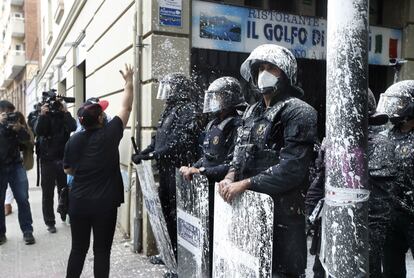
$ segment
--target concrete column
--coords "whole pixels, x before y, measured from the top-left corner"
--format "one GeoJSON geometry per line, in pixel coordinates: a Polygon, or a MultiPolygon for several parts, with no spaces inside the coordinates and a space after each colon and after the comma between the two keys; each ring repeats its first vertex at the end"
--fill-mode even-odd
{"type": "MultiPolygon", "coordinates": [[[[190,76],[190,41],[191,1],[182,0],[181,13],[181,22],[180,26],[167,26],[162,24],[160,20],[160,8],[157,0],[152,0],[148,1],[142,1],[142,18],[143,32],[142,67],[141,108],[139,106],[141,135],[141,146],[137,146],[143,149],[148,145],[155,130],[158,120],[163,108],[163,103],[156,99],[158,87],[158,82],[164,75],[174,72],[180,72],[190,76]]],[[[143,210],[143,252],[148,255],[153,254],[156,249],[154,239],[150,229],[150,225],[145,210],[143,210]]]]}
{"type": "Polygon", "coordinates": [[[366,151],[367,141],[367,110],[368,66],[368,0],[361,0],[343,1],[328,1],[327,51],[326,146],[325,163],[326,167],[325,178],[325,203],[322,224],[322,231],[321,262],[330,277],[368,277],[368,199],[369,195],[366,151]]]}

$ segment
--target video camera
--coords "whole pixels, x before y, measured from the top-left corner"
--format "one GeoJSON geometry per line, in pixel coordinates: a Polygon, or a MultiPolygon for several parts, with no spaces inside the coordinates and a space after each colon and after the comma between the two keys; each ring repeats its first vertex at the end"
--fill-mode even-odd
{"type": "Polygon", "coordinates": [[[6,116],[5,120],[1,125],[7,130],[11,130],[13,127],[19,120],[18,114],[15,112],[9,112],[5,114],[7,115],[6,116]]]}
{"type": "Polygon", "coordinates": [[[19,118],[17,113],[15,112],[8,112],[10,113],[6,113],[6,118],[4,123],[3,124],[4,126],[8,128],[18,122],[19,118]]]}
{"type": "Polygon", "coordinates": [[[52,89],[49,91],[42,92],[42,100],[41,105],[48,104],[49,108],[49,113],[55,114],[59,112],[62,105],[61,100],[65,101],[67,103],[73,103],[75,102],[75,98],[62,96],[56,94],[56,89],[52,89]]]}

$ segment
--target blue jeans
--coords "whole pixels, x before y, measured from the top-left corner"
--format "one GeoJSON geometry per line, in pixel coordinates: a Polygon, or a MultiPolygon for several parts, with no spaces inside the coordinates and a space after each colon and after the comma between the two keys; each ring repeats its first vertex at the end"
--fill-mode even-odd
{"type": "MultiPolygon", "coordinates": [[[[26,171],[21,163],[16,164],[8,165],[0,167],[0,204],[4,204],[7,185],[9,185],[14,195],[18,208],[18,218],[21,229],[23,233],[28,232],[33,232],[31,211],[29,202],[28,187],[28,181],[26,171]]],[[[5,234],[6,230],[4,210],[2,207],[0,210],[0,234],[5,234]]]]}

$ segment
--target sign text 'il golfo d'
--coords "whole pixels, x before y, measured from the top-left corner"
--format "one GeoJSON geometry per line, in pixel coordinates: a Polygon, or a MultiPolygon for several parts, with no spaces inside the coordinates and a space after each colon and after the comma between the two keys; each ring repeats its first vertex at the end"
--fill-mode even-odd
{"type": "MultiPolygon", "coordinates": [[[[259,45],[267,43],[274,43],[290,49],[297,58],[315,59],[322,60],[326,58],[326,36],[327,20],[313,17],[294,15],[279,12],[224,5],[199,1],[194,1],[193,8],[193,24],[192,41],[193,47],[240,52],[250,52],[259,45]]],[[[371,26],[369,32],[369,64],[389,65],[389,58],[401,57],[401,42],[402,34],[401,30],[395,29],[371,26]]]]}

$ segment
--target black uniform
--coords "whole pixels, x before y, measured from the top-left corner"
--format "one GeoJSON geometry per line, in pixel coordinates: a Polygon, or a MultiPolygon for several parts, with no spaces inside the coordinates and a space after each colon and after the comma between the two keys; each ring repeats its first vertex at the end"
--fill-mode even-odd
{"type": "Polygon", "coordinates": [[[27,121],[28,125],[34,134],[35,134],[34,129],[35,122],[36,122],[38,117],[39,117],[40,112],[39,110],[35,110],[31,112],[30,112],[27,118],[27,121]]]}
{"type": "Polygon", "coordinates": [[[221,121],[217,118],[208,123],[205,132],[205,137],[203,143],[203,156],[192,166],[197,168],[204,167],[205,169],[203,173],[209,180],[212,183],[221,181],[227,173],[230,167],[230,163],[233,157],[234,146],[237,133],[237,129],[241,124],[241,118],[237,115],[231,116],[221,121]]]}
{"type": "MultiPolygon", "coordinates": [[[[381,277],[381,255],[384,249],[386,232],[390,224],[392,202],[391,197],[396,176],[396,171],[394,155],[394,144],[385,136],[379,133],[374,127],[370,126],[368,130],[368,147],[367,152],[368,156],[369,184],[371,191],[369,202],[369,216],[368,214],[369,226],[370,249],[369,253],[370,265],[370,277],[381,277]]],[[[308,191],[306,197],[306,208],[308,215],[311,215],[317,204],[324,196],[325,183],[324,146],[323,142],[316,162],[317,170],[317,174],[308,191]]],[[[314,274],[314,278],[322,278],[326,276],[319,259],[321,224],[320,218],[313,223],[314,236],[312,244],[311,253],[316,255],[313,268],[314,274]]]]}
{"type": "Polygon", "coordinates": [[[161,116],[156,133],[153,137],[150,145],[139,154],[146,155],[152,153],[157,163],[157,168],[159,171],[159,194],[164,216],[165,216],[169,233],[174,250],[176,250],[177,239],[176,224],[176,187],[175,172],[176,168],[185,165],[192,163],[197,160],[197,140],[200,133],[200,129],[198,123],[198,109],[192,102],[183,100],[168,104],[161,116]]]}
{"type": "MultiPolygon", "coordinates": [[[[237,180],[251,178],[251,190],[272,195],[275,205],[273,263],[273,274],[297,276],[304,274],[307,259],[305,225],[304,202],[302,193],[306,188],[308,181],[309,165],[312,159],[313,147],[316,141],[317,127],[317,118],[316,111],[310,106],[297,98],[291,96],[293,92],[285,90],[284,94],[278,93],[267,110],[263,100],[249,107],[243,117],[243,125],[239,129],[233,162],[232,162],[237,180]]],[[[287,88],[293,90],[292,86],[287,88]]]]}
{"type": "Polygon", "coordinates": [[[390,130],[390,138],[396,146],[395,152],[398,170],[397,178],[398,178],[393,194],[394,198],[394,205],[392,211],[391,225],[388,232],[384,254],[384,276],[392,278],[406,277],[406,268],[405,263],[406,253],[409,248],[414,253],[414,162],[414,132],[403,133],[397,128],[390,130]]]}
{"type": "Polygon", "coordinates": [[[34,128],[37,139],[37,153],[40,157],[41,167],[42,206],[44,221],[47,226],[55,226],[54,203],[54,193],[55,185],[57,185],[59,195],[63,188],[67,186],[66,175],[63,170],[63,166],[62,162],[63,158],[65,145],[69,138],[71,132],[75,131],[77,126],[76,121],[69,112],[57,112],[55,113],[48,113],[44,115],[40,115],[34,123],[34,128]]]}

